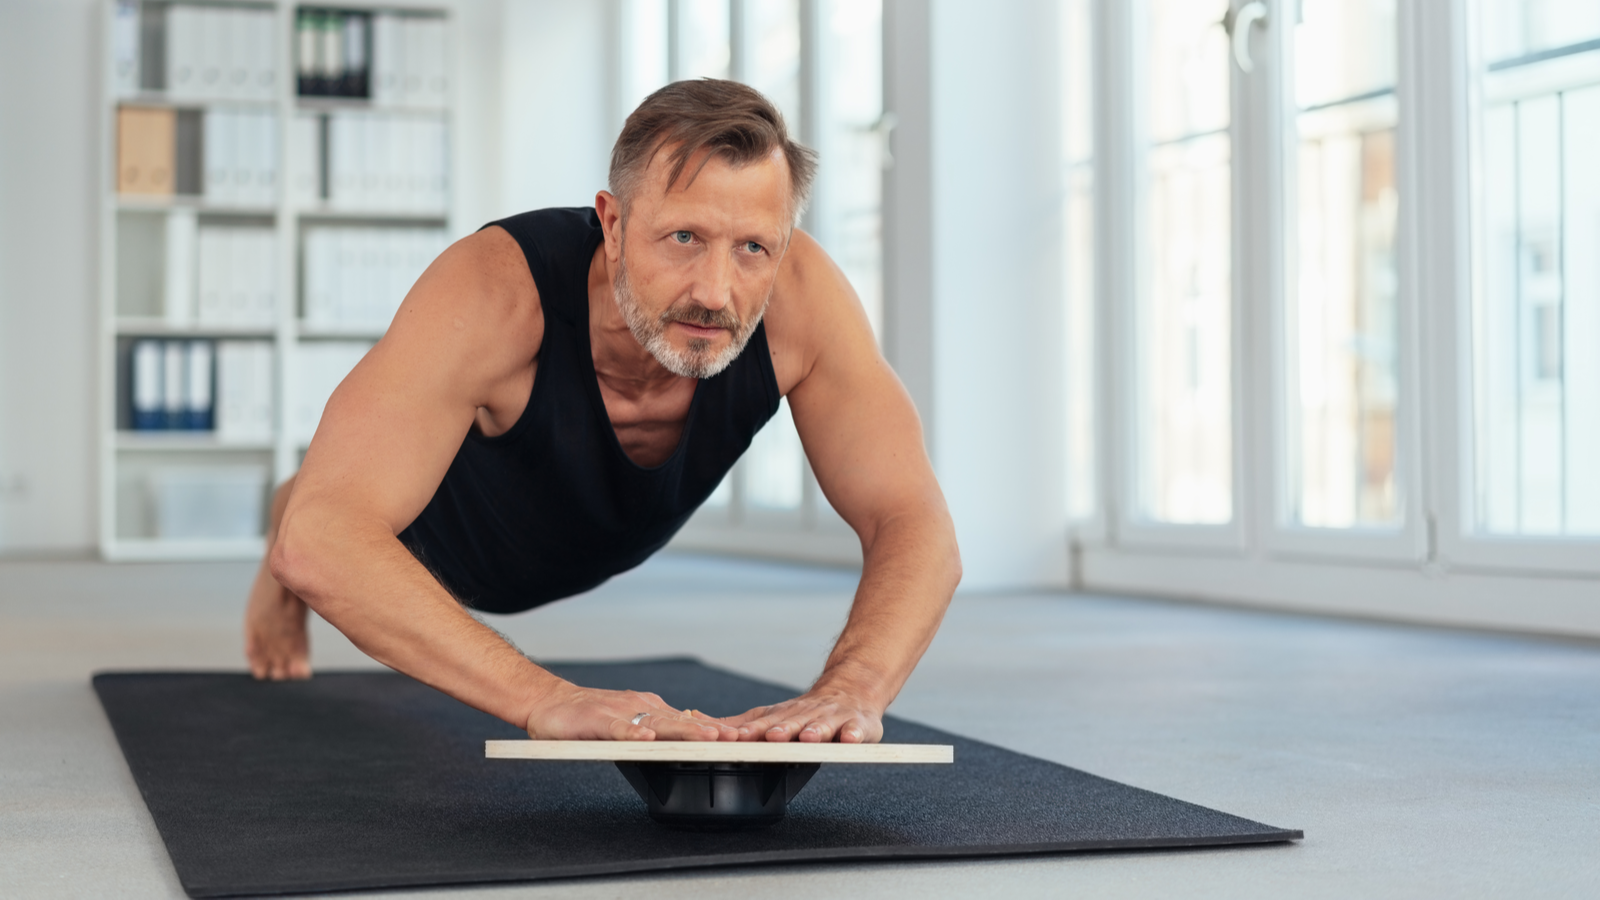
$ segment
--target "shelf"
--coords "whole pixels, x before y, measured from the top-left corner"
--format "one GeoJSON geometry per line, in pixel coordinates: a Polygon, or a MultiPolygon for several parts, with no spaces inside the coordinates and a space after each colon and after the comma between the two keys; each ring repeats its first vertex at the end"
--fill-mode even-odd
{"type": "Polygon", "coordinates": [[[206,540],[170,540],[151,538],[118,538],[103,544],[103,554],[108,561],[184,561],[207,560],[258,560],[265,554],[265,538],[206,540]]]}
{"type": "MultiPolygon", "coordinates": [[[[306,448],[303,423],[284,431],[284,412],[318,398],[334,375],[327,360],[337,358],[342,365],[383,337],[389,321],[303,321],[299,307],[308,236],[323,228],[427,232],[431,240],[450,232],[459,162],[450,151],[453,126],[460,119],[451,94],[408,93],[379,102],[364,97],[298,97],[294,69],[284,67],[301,36],[297,29],[296,6],[278,0],[184,0],[209,5],[242,3],[272,13],[270,56],[278,62],[274,96],[205,96],[193,83],[170,90],[135,87],[131,80],[104,85],[104,97],[94,99],[100,125],[96,217],[100,220],[98,318],[93,324],[97,354],[96,459],[101,553],[111,561],[259,560],[266,542],[262,539],[158,539],[154,472],[247,466],[265,471],[269,484],[277,484],[296,470],[306,448]],[[179,344],[188,341],[246,342],[249,371],[232,374],[234,392],[270,390],[277,427],[269,434],[264,426],[251,432],[258,439],[219,441],[216,431],[132,431],[133,348],[143,339],[179,344]],[[277,293],[271,310],[250,321],[199,320],[198,236],[192,227],[269,229],[277,242],[272,260],[228,258],[245,269],[235,280],[259,279],[270,265],[277,293]],[[228,140],[217,114],[234,109],[275,121],[276,184],[231,190],[212,181],[207,192],[206,141],[228,140]],[[340,120],[340,137],[361,138],[341,159],[358,171],[383,169],[406,160],[445,182],[427,181],[433,192],[404,191],[363,181],[370,191],[318,197],[310,185],[329,184],[331,128],[310,121],[340,120]],[[132,163],[154,164],[139,154],[170,154],[173,182],[183,193],[156,195],[117,193],[124,110],[142,107],[162,112],[155,116],[166,133],[128,136],[132,163]],[[422,167],[422,155],[391,159],[364,135],[343,134],[350,120],[379,119],[402,123],[394,133],[427,137],[429,166],[422,167]],[[177,303],[188,310],[188,320],[168,321],[163,312],[177,303]],[[271,348],[270,371],[261,363],[271,348]]],[[[164,40],[163,2],[135,3],[138,42],[164,40]]],[[[355,9],[442,18],[448,46],[454,10],[413,7],[411,3],[356,4],[355,9]]],[[[114,34],[121,3],[101,2],[102,23],[114,34]]],[[[264,51],[268,28],[264,17],[250,34],[250,50],[264,51]]],[[[116,43],[103,46],[102,72],[117,72],[116,43]]],[[[205,307],[212,316],[247,312],[242,306],[205,307]]],[[[169,534],[226,535],[242,530],[165,531],[169,534]]],[[[223,353],[213,354],[211,365],[220,368],[223,353]]],[[[212,403],[218,402],[219,385],[213,380],[212,403]]]]}
{"type": "Polygon", "coordinates": [[[275,326],[267,324],[241,324],[193,322],[185,323],[173,323],[159,317],[119,317],[113,321],[114,332],[120,336],[151,336],[253,338],[272,339],[276,333],[275,326]]]}
{"type": "Polygon", "coordinates": [[[296,95],[295,104],[297,111],[315,112],[364,111],[407,114],[446,115],[449,110],[445,107],[386,105],[378,105],[370,98],[296,95]]]}
{"type": "Polygon", "coordinates": [[[386,222],[395,222],[444,225],[449,217],[448,210],[431,211],[423,210],[352,210],[327,207],[300,208],[295,212],[301,220],[317,222],[349,222],[353,223],[386,222]]]}
{"type": "Polygon", "coordinates": [[[224,204],[207,201],[203,196],[180,194],[167,196],[115,194],[115,206],[118,211],[145,212],[166,212],[176,209],[191,209],[203,214],[264,218],[276,217],[277,210],[276,206],[247,206],[224,204]]]}
{"type": "Polygon", "coordinates": [[[120,430],[115,433],[114,444],[118,451],[166,451],[271,452],[275,445],[270,441],[224,442],[218,439],[214,432],[206,431],[157,430],[147,431],[134,431],[120,430]]]}
{"type": "Polygon", "coordinates": [[[311,325],[302,321],[298,325],[297,336],[302,339],[317,340],[334,340],[339,339],[376,341],[382,338],[386,332],[386,326],[311,325]]]}
{"type": "Polygon", "coordinates": [[[278,105],[277,98],[239,98],[207,97],[174,98],[162,91],[142,91],[138,93],[113,96],[112,101],[115,106],[155,107],[181,109],[204,109],[214,107],[226,107],[233,108],[244,107],[276,109],[278,105]]]}

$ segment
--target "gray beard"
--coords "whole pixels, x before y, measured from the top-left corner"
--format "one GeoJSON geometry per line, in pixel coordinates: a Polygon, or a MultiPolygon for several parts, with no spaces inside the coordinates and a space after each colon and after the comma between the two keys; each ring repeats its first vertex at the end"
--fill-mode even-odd
{"type": "Polygon", "coordinates": [[[653,319],[645,313],[631,287],[624,253],[619,259],[618,271],[613,284],[617,305],[633,336],[664,368],[681,377],[700,379],[711,378],[726,369],[742,352],[763,316],[771,293],[748,322],[742,322],[729,310],[710,310],[693,303],[674,305],[653,319]],[[685,350],[677,350],[666,338],[666,327],[674,321],[725,328],[732,337],[730,344],[720,352],[712,352],[710,340],[691,337],[685,350]]]}

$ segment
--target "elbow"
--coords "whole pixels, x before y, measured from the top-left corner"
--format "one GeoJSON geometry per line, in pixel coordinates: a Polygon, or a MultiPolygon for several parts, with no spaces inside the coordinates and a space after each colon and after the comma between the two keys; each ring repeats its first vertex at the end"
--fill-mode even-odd
{"type": "Polygon", "coordinates": [[[303,512],[291,519],[286,517],[280,526],[275,540],[268,551],[268,567],[273,579],[286,589],[315,608],[315,603],[321,594],[319,586],[323,579],[321,573],[327,568],[316,549],[317,542],[309,538],[303,512]]]}
{"type": "Polygon", "coordinates": [[[950,591],[952,595],[961,582],[963,575],[963,568],[959,549],[952,527],[952,532],[949,537],[948,551],[945,556],[946,560],[946,575],[950,591]]]}

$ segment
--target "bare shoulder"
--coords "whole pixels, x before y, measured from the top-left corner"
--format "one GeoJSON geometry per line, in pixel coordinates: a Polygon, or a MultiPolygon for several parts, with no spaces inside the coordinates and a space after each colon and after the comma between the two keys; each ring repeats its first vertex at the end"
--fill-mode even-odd
{"type": "Polygon", "coordinates": [[[808,376],[825,356],[866,359],[877,357],[876,342],[862,302],[842,270],[812,236],[797,228],[794,232],[780,269],[764,321],[767,325],[767,337],[781,393],[787,394],[808,376]]]}
{"type": "Polygon", "coordinates": [[[543,337],[543,317],[537,289],[519,244],[501,228],[490,227],[455,242],[432,263],[409,292],[375,353],[402,357],[406,363],[441,374],[441,368],[466,376],[463,383],[488,385],[504,375],[528,366],[543,337]]]}

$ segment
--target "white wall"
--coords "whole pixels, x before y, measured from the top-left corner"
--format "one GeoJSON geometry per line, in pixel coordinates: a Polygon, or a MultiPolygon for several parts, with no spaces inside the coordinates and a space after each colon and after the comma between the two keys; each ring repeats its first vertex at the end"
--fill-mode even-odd
{"type": "Polygon", "coordinates": [[[611,13],[613,4],[594,0],[509,0],[505,3],[503,80],[498,141],[503,188],[491,218],[544,207],[592,205],[595,193],[604,187],[610,152],[616,134],[614,93],[609,75],[611,13]]]}
{"type": "Polygon", "coordinates": [[[1022,0],[982,4],[945,0],[930,5],[932,263],[932,374],[929,445],[956,523],[968,589],[1008,589],[1067,582],[1064,413],[1060,298],[1061,176],[1054,17],[1056,4],[1050,0],[1022,0]]]}
{"type": "Polygon", "coordinates": [[[80,551],[93,545],[95,530],[95,360],[98,127],[94,100],[100,72],[96,53],[99,4],[93,0],[6,0],[0,7],[0,551],[80,551]]]}

